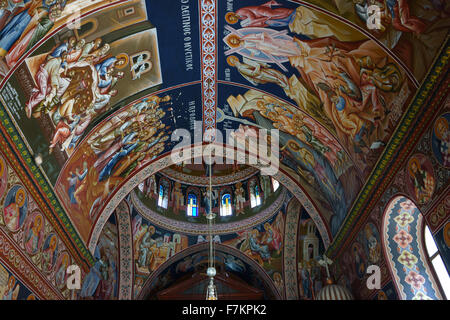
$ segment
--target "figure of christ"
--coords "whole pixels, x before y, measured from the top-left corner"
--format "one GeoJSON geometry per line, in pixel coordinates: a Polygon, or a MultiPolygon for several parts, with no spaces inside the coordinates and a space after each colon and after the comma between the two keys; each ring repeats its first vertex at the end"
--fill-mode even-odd
{"type": "Polygon", "coordinates": [[[252,58],[256,60],[255,56],[262,53],[269,57],[280,57],[286,59],[302,55],[302,48],[290,37],[286,38],[286,36],[280,39],[280,36],[286,34],[282,32],[272,36],[268,32],[263,31],[252,33],[242,36],[240,36],[235,33],[231,34],[225,38],[226,43],[233,49],[226,51],[226,56],[234,52],[238,52],[243,49],[247,49],[251,52],[252,58]]]}
{"type": "Polygon", "coordinates": [[[288,79],[284,74],[277,70],[270,68],[268,64],[258,62],[248,59],[244,57],[242,64],[236,56],[230,56],[226,59],[229,65],[236,68],[241,75],[251,83],[256,86],[259,84],[274,83],[285,89],[288,87],[288,79]]]}
{"type": "Polygon", "coordinates": [[[41,65],[35,77],[37,87],[33,88],[29,99],[26,105],[26,114],[29,119],[38,104],[42,104],[37,111],[40,115],[40,112],[43,107],[47,107],[53,100],[55,98],[59,99],[63,95],[70,83],[64,74],[67,66],[66,59],[66,53],[64,52],[61,57],[51,58],[45,64],[41,65]]]}
{"type": "Polygon", "coordinates": [[[273,0],[257,6],[249,6],[238,9],[234,12],[230,12],[226,14],[225,18],[228,23],[234,24],[241,20],[240,24],[243,28],[246,27],[287,27],[295,15],[294,13],[294,9],[282,8],[274,8],[272,7],[281,5],[273,0]]]}

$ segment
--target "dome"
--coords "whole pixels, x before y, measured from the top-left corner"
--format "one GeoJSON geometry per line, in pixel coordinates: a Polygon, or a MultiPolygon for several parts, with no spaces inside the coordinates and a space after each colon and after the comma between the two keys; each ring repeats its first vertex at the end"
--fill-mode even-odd
{"type": "Polygon", "coordinates": [[[323,287],[317,296],[316,300],[354,300],[353,296],[349,290],[343,286],[331,283],[323,287]]]}

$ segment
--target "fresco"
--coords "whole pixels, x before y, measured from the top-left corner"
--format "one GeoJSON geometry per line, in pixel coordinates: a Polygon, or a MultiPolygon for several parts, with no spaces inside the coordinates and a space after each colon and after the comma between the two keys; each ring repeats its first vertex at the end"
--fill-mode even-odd
{"type": "Polygon", "coordinates": [[[0,300],[37,300],[37,298],[34,293],[33,293],[18,279],[6,268],[0,263],[0,300]]]}
{"type": "MultiPolygon", "coordinates": [[[[71,0],[67,1],[57,0],[44,2],[39,0],[23,1],[3,1],[0,16],[0,48],[0,77],[3,78],[10,70],[15,68],[20,59],[32,50],[37,43],[55,30],[64,25],[68,24],[69,28],[74,29],[78,26],[79,22],[77,19],[85,14],[105,5],[109,1],[97,0],[71,0]]],[[[130,17],[137,21],[142,20],[146,18],[144,11],[137,9],[130,17]]],[[[136,5],[141,1],[131,1],[136,5]]]]}
{"type": "Polygon", "coordinates": [[[398,57],[408,68],[419,82],[423,79],[442,43],[448,34],[450,23],[450,7],[448,1],[441,0],[397,1],[384,1],[356,0],[352,2],[345,0],[335,0],[331,1],[321,0],[309,0],[303,2],[315,5],[345,18],[367,31],[398,57]],[[369,29],[367,25],[368,15],[367,10],[370,5],[376,5],[380,8],[381,18],[381,26],[377,29],[369,29]]]}
{"type": "MultiPolygon", "coordinates": [[[[208,260],[208,252],[203,250],[199,252],[187,255],[160,272],[160,273],[149,285],[146,289],[146,299],[156,299],[156,294],[162,290],[176,283],[176,281],[187,275],[205,271],[208,260]]],[[[274,299],[273,293],[267,287],[267,283],[261,279],[256,270],[246,262],[238,258],[231,254],[222,251],[216,250],[214,257],[215,264],[220,273],[226,272],[234,275],[243,280],[247,284],[264,292],[264,299],[274,299]]]]}
{"type": "MultiPolygon", "coordinates": [[[[171,148],[176,142],[169,141],[172,131],[189,111],[178,107],[183,104],[178,99],[178,92],[144,98],[115,113],[92,131],[88,137],[81,142],[62,170],[55,187],[57,193],[68,212],[79,212],[71,215],[72,221],[82,237],[86,240],[91,228],[108,196],[120,183],[133,176],[133,173],[171,148]]],[[[188,95],[182,97],[196,102],[194,91],[188,95]]]]}
{"type": "Polygon", "coordinates": [[[304,208],[302,208],[300,214],[297,247],[297,271],[299,298],[302,300],[314,300],[324,285],[326,278],[326,273],[324,276],[324,268],[318,263],[324,253],[324,248],[323,241],[314,223],[304,208]]]}
{"type": "MultiPolygon", "coordinates": [[[[38,281],[43,289],[49,284],[54,292],[41,294],[54,299],[61,296],[57,296],[53,293],[59,291],[63,298],[68,298],[72,295],[72,291],[68,290],[66,286],[66,282],[67,276],[66,272],[67,268],[74,260],[52,225],[50,223],[38,207],[33,198],[28,193],[26,189],[19,183],[19,179],[15,172],[3,158],[0,158],[4,172],[8,174],[7,183],[3,186],[7,189],[2,195],[0,192],[0,203],[3,212],[0,216],[0,232],[5,232],[12,240],[29,264],[34,267],[43,279],[46,279],[47,284],[43,287],[40,278],[38,281]]],[[[33,275],[26,271],[26,277],[37,277],[37,272],[33,275]]],[[[27,279],[25,280],[35,283],[36,279],[27,279]]],[[[0,282],[0,292],[3,285],[0,282]]],[[[22,300],[26,298],[19,294],[22,300]]],[[[82,277],[85,275],[82,269],[82,277]]],[[[17,255],[15,259],[20,259],[17,255]]],[[[30,299],[36,296],[32,295],[30,299]]]]}
{"type": "Polygon", "coordinates": [[[410,192],[414,197],[418,204],[422,205],[427,203],[431,198],[433,194],[436,182],[433,170],[433,166],[428,158],[422,154],[416,154],[409,159],[408,164],[406,168],[408,175],[407,186],[410,192]]]}
{"type": "Polygon", "coordinates": [[[94,255],[96,262],[90,269],[83,281],[79,295],[81,299],[110,300],[117,300],[118,294],[119,265],[118,254],[118,232],[114,213],[108,221],[103,230],[96,248],[94,255]]]}
{"type": "Polygon", "coordinates": [[[86,130],[89,131],[93,124],[106,113],[110,112],[118,102],[135,93],[162,83],[158,54],[157,33],[147,21],[138,32],[130,25],[146,18],[138,2],[135,15],[131,17],[126,16],[120,19],[122,28],[117,30],[109,30],[104,22],[99,24],[98,21],[109,21],[119,15],[124,8],[114,8],[92,15],[89,20],[82,23],[79,30],[64,29],[48,40],[22,63],[0,92],[7,106],[28,140],[33,151],[40,155],[43,161],[42,165],[48,178],[54,183],[61,168],[71,154],[86,130]],[[136,16],[141,11],[141,17],[136,16]]]}
{"type": "MultiPolygon", "coordinates": [[[[136,197],[132,197],[140,202],[139,211],[142,205],[146,210],[145,211],[149,216],[162,215],[168,219],[196,224],[207,224],[206,213],[206,207],[208,199],[207,192],[208,187],[191,185],[187,184],[189,181],[182,183],[168,179],[164,174],[156,173],[143,182],[135,190],[136,197]],[[166,182],[167,180],[169,184],[167,195],[168,199],[168,207],[164,208],[158,204],[160,195],[158,186],[166,182]],[[198,213],[194,216],[188,216],[189,200],[189,195],[195,195],[198,208],[198,213]]],[[[261,175],[256,172],[249,178],[234,184],[226,184],[212,187],[213,199],[212,212],[216,213],[215,224],[224,224],[236,222],[249,218],[269,210],[275,201],[284,195],[282,187],[274,191],[270,177],[261,175]],[[261,204],[255,207],[251,207],[250,186],[251,181],[256,181],[262,190],[260,194],[261,200],[261,204]],[[221,215],[221,211],[225,206],[223,200],[226,194],[230,195],[229,204],[231,207],[231,215],[221,215]]],[[[181,223],[176,226],[179,228],[187,229],[197,228],[194,226],[189,227],[185,224],[181,223]]],[[[203,177],[205,182],[210,178],[203,177]]]]}
{"type": "Polygon", "coordinates": [[[222,241],[223,244],[237,248],[249,257],[259,263],[273,279],[278,278],[274,275],[277,273],[281,275],[283,271],[282,264],[282,251],[284,235],[284,223],[285,215],[283,211],[281,211],[266,222],[246,231],[238,232],[233,239],[222,241]]]}
{"type": "MultiPolygon", "coordinates": [[[[83,241],[87,243],[93,227],[109,198],[147,164],[169,154],[174,145],[169,139],[174,129],[183,128],[193,131],[195,121],[202,121],[203,128],[238,129],[237,137],[248,129],[280,129],[282,169],[296,180],[321,214],[333,237],[337,234],[357,194],[383,151],[431,61],[447,34],[447,5],[440,1],[421,0],[420,4],[396,0],[384,7],[383,28],[378,32],[367,30],[362,12],[368,1],[256,1],[252,0],[207,2],[131,1],[116,3],[82,0],[45,2],[33,0],[20,2],[2,1],[8,5],[0,12],[0,69],[6,77],[0,85],[0,101],[43,175],[42,183],[57,195],[61,207],[83,241]],[[75,16],[78,7],[82,18],[67,25],[75,16]]],[[[439,130],[446,127],[441,120],[439,130]]]]}
{"type": "Polygon", "coordinates": [[[449,127],[450,119],[450,113],[448,112],[438,117],[434,124],[432,135],[432,146],[433,154],[439,163],[446,168],[450,168],[450,131],[449,127]]]}

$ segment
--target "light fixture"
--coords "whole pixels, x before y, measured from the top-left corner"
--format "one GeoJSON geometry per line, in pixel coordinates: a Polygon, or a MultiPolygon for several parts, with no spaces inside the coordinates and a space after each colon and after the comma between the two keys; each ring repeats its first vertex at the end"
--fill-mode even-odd
{"type": "Polygon", "coordinates": [[[214,251],[213,230],[213,226],[215,215],[212,211],[212,158],[210,153],[209,162],[209,211],[206,216],[208,223],[209,247],[207,276],[210,278],[206,294],[206,300],[218,300],[217,288],[214,283],[214,278],[216,274],[214,259],[215,252],[214,251]]]}

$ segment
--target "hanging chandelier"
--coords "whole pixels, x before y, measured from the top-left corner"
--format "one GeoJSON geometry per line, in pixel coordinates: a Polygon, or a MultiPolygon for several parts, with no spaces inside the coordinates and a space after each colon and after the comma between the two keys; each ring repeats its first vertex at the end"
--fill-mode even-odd
{"type": "Polygon", "coordinates": [[[209,207],[206,216],[208,223],[209,247],[207,276],[210,278],[206,294],[206,300],[218,300],[217,288],[214,283],[214,278],[216,274],[215,264],[214,259],[215,252],[214,248],[213,235],[213,227],[215,216],[212,210],[212,158],[210,152],[209,163],[209,207]]]}

